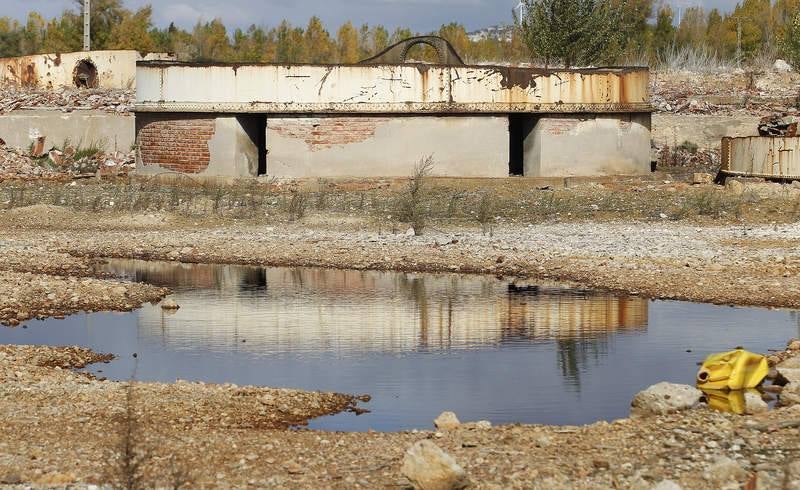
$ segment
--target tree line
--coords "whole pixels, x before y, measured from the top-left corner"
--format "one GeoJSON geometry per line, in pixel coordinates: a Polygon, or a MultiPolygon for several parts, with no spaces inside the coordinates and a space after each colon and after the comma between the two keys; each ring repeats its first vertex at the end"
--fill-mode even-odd
{"type": "MultiPolygon", "coordinates": [[[[187,61],[308,63],[353,63],[376,54],[395,42],[419,34],[439,35],[449,40],[467,62],[534,62],[556,65],[578,66],[608,64],[656,63],[669,50],[681,49],[702,50],[724,60],[746,61],[761,57],[784,57],[800,63],[800,0],[741,0],[731,12],[707,11],[699,7],[687,9],[677,23],[675,10],[656,0],[524,0],[525,14],[500,38],[470,39],[463,25],[456,23],[444,25],[436,32],[417,33],[405,28],[388,29],[381,25],[358,25],[348,22],[330,31],[318,17],[312,17],[305,26],[295,26],[284,19],[273,28],[253,25],[246,29],[229,30],[221,20],[199,21],[189,30],[172,25],[160,28],[153,24],[151,5],[132,11],[120,0],[93,0],[92,5],[92,49],[133,49],[144,52],[170,52],[187,61]]],[[[75,7],[50,20],[32,11],[24,23],[0,16],[0,57],[42,53],[79,51],[82,47],[82,0],[74,0],[75,7]]],[[[435,61],[433,49],[422,46],[412,54],[413,59],[435,61]]]]}

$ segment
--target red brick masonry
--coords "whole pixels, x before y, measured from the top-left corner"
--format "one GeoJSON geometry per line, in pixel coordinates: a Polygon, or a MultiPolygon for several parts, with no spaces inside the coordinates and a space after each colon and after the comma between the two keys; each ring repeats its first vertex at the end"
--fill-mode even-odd
{"type": "Polygon", "coordinates": [[[215,132],[215,120],[206,118],[186,118],[151,121],[145,124],[139,129],[138,138],[142,159],[145,165],[157,165],[173,171],[187,173],[200,173],[207,169],[211,158],[208,144],[215,132]]]}

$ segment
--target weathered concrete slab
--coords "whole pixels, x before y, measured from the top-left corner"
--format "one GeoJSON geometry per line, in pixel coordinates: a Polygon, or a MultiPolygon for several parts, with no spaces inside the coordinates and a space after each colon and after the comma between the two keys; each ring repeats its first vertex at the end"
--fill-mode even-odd
{"type": "Polygon", "coordinates": [[[484,66],[394,65],[240,65],[143,62],[137,68],[137,112],[272,113],[398,113],[613,113],[650,112],[647,68],[617,68],[561,71],[530,68],[484,66]]]}
{"type": "Polygon", "coordinates": [[[79,111],[68,113],[50,110],[21,110],[0,116],[0,137],[10,146],[26,148],[39,136],[46,136],[47,145],[61,146],[66,140],[75,145],[88,146],[93,144],[100,145],[107,150],[130,151],[135,141],[135,119],[132,114],[115,114],[103,111],[79,111]]]}
{"type": "Polygon", "coordinates": [[[509,152],[508,117],[437,117],[423,116],[401,117],[362,117],[269,117],[267,121],[267,173],[272,176],[297,178],[306,177],[385,177],[410,175],[421,158],[431,154],[436,162],[433,175],[473,177],[507,177],[509,172],[508,162],[509,152]]]}
{"type": "Polygon", "coordinates": [[[547,115],[538,119],[525,140],[524,176],[550,177],[650,174],[650,114],[590,114],[586,115],[547,115]]]}
{"type": "Polygon", "coordinates": [[[761,118],[755,115],[701,114],[674,114],[652,113],[652,139],[657,145],[675,146],[687,141],[697,144],[701,148],[718,149],[722,137],[737,137],[754,136],[758,134],[758,125],[761,118]]]}

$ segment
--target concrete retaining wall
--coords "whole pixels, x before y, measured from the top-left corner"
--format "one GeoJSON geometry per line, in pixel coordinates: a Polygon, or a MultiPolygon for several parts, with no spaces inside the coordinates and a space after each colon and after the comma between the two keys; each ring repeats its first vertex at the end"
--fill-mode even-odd
{"type": "Polygon", "coordinates": [[[67,139],[74,145],[87,146],[91,144],[101,144],[107,150],[131,151],[135,136],[135,118],[130,114],[116,114],[100,111],[78,111],[67,113],[49,110],[21,110],[0,116],[0,137],[10,146],[26,148],[39,136],[45,136],[47,146],[61,146],[67,139]]]}
{"type": "Polygon", "coordinates": [[[524,151],[524,175],[534,177],[629,175],[650,173],[650,114],[586,114],[577,116],[571,115],[548,115],[537,119],[525,140],[524,151]]]}
{"type": "Polygon", "coordinates": [[[437,175],[473,177],[508,177],[509,141],[507,117],[428,117],[424,116],[392,117],[267,117],[267,173],[272,176],[285,177],[320,177],[343,176],[365,177],[408,176],[422,157],[433,154],[436,164],[433,173],[437,175]]]}
{"type": "Polygon", "coordinates": [[[741,137],[758,135],[759,115],[730,115],[726,114],[714,115],[692,114],[673,114],[653,113],[652,118],[652,139],[658,145],[675,146],[687,141],[697,144],[701,148],[718,150],[722,137],[741,137]]]}

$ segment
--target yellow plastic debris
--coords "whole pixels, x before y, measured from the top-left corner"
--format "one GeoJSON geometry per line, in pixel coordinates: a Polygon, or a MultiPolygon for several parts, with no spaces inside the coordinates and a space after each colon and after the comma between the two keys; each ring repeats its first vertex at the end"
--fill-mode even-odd
{"type": "Polygon", "coordinates": [[[706,358],[697,375],[697,387],[704,390],[742,390],[758,386],[768,374],[769,369],[767,359],[763,356],[740,349],[725,353],[713,354],[706,358]]]}

